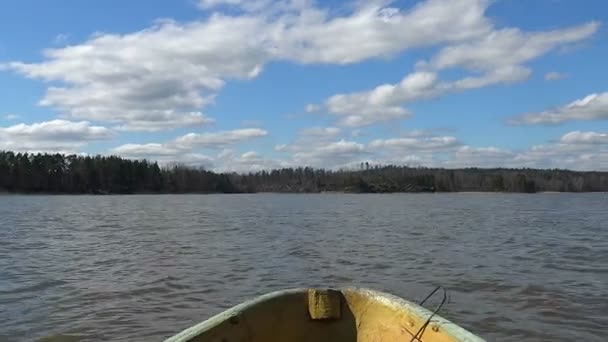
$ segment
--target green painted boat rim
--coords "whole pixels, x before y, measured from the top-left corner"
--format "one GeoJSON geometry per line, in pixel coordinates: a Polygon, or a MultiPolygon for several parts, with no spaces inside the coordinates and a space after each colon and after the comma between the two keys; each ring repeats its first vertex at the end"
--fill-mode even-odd
{"type": "MultiPolygon", "coordinates": [[[[247,309],[267,301],[287,295],[303,293],[307,293],[310,288],[296,288],[272,292],[244,302],[189,328],[165,340],[164,342],[182,342],[187,341],[204,333],[214,327],[219,325],[232,317],[236,316],[247,309]]],[[[343,292],[356,292],[367,296],[397,309],[404,309],[426,320],[432,315],[432,312],[417,304],[394,295],[379,291],[365,288],[349,287],[334,289],[343,292]]],[[[433,315],[431,322],[432,325],[439,325],[444,332],[448,335],[454,337],[456,341],[469,342],[485,342],[485,340],[473,334],[467,330],[452,322],[438,315],[433,315]]]]}

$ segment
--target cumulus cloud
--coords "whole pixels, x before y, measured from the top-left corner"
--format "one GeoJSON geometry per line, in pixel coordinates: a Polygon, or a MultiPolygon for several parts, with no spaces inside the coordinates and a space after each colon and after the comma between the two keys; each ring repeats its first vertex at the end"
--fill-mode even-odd
{"type": "Polygon", "coordinates": [[[60,151],[73,153],[88,142],[98,140],[105,140],[113,138],[115,134],[112,130],[101,126],[93,126],[88,122],[85,121],[75,122],[63,120],[54,120],[50,121],[28,124],[22,123],[7,127],[0,127],[0,149],[29,152],[38,152],[42,151],[55,152],[60,151]]]}
{"type": "Polygon", "coordinates": [[[170,145],[157,143],[148,143],[146,144],[125,144],[112,149],[111,153],[127,157],[134,158],[148,158],[152,157],[156,158],[166,156],[177,156],[183,152],[179,149],[170,145]]]}
{"type": "Polygon", "coordinates": [[[463,144],[456,138],[449,136],[444,136],[442,137],[408,138],[379,139],[371,141],[370,147],[378,149],[387,149],[404,151],[407,150],[413,151],[420,150],[428,150],[437,151],[454,148],[463,144]]]}
{"type": "Polygon", "coordinates": [[[0,132],[8,137],[46,140],[75,141],[108,139],[114,136],[112,131],[104,127],[98,126],[91,126],[89,122],[84,121],[78,122],[74,122],[63,120],[54,120],[50,121],[30,124],[23,123],[7,127],[0,128],[0,132]]]}
{"type": "Polygon", "coordinates": [[[405,118],[410,115],[409,111],[399,105],[399,104],[414,100],[432,97],[441,91],[442,86],[437,84],[435,73],[420,72],[406,76],[399,84],[387,84],[381,85],[370,91],[348,94],[339,94],[331,97],[324,103],[330,113],[341,117],[339,124],[352,127],[368,125],[376,122],[387,121],[400,118],[405,118]]]}
{"type": "Polygon", "coordinates": [[[608,92],[603,93],[597,93],[591,94],[581,99],[576,100],[564,106],[536,113],[530,113],[511,119],[510,122],[514,124],[557,124],[574,120],[603,120],[608,119],[608,92]]]}
{"type": "Polygon", "coordinates": [[[505,66],[490,70],[479,76],[468,76],[448,84],[445,90],[460,91],[484,87],[497,84],[508,84],[525,80],[529,77],[532,72],[529,68],[518,66],[505,66]]]}
{"type": "Polygon", "coordinates": [[[517,154],[515,152],[495,147],[475,147],[466,145],[456,149],[452,155],[442,163],[442,166],[449,167],[481,167],[485,168],[500,167],[516,167],[518,166],[513,160],[517,154]]]}
{"type": "Polygon", "coordinates": [[[291,156],[292,164],[309,166],[334,168],[347,165],[353,162],[357,162],[367,154],[364,144],[353,141],[341,140],[318,146],[312,148],[307,146],[300,146],[296,145],[291,147],[292,152],[291,156]]]}
{"type": "MultiPolygon", "coordinates": [[[[49,84],[39,105],[57,109],[66,120],[0,128],[0,148],[21,149],[76,150],[89,141],[107,139],[117,131],[154,131],[209,125],[215,121],[205,113],[226,83],[236,79],[249,80],[257,77],[268,63],[286,61],[298,64],[351,64],[371,59],[391,57],[410,49],[432,46],[438,53],[421,62],[398,82],[381,84],[373,89],[333,95],[320,103],[306,105],[306,112],[330,113],[336,120],[335,126],[357,127],[409,118],[408,104],[470,89],[521,81],[532,74],[528,62],[560,47],[586,39],[597,31],[599,24],[595,22],[543,32],[527,32],[514,28],[496,28],[485,14],[491,0],[425,0],[406,8],[398,8],[393,1],[354,1],[336,11],[307,0],[197,0],[198,7],[210,13],[200,20],[184,23],[168,20],[159,21],[147,29],[125,34],[97,34],[82,42],[45,50],[41,62],[16,61],[0,64],[0,70],[9,70],[49,84]],[[448,69],[458,69],[459,79],[444,79],[442,74],[448,69]],[[88,121],[101,123],[109,128],[91,125],[88,121]]],[[[226,170],[265,167],[269,165],[307,165],[333,168],[365,161],[416,163],[433,166],[450,165],[470,166],[525,165],[544,166],[559,161],[569,165],[590,165],[594,157],[601,158],[601,153],[591,149],[603,144],[603,132],[571,132],[558,142],[534,147],[524,151],[511,151],[493,147],[471,147],[454,137],[425,134],[379,139],[366,144],[356,140],[361,130],[353,129],[349,138],[337,127],[314,127],[302,130],[293,143],[276,145],[275,150],[286,157],[279,160],[268,158],[253,150],[243,153],[232,150],[234,145],[266,136],[268,132],[255,128],[204,133],[190,133],[168,141],[118,146],[109,152],[128,157],[157,159],[166,162],[174,161],[226,170]]],[[[608,94],[599,92],[562,107],[519,117],[520,123],[558,123],[570,120],[608,119],[608,94]]]]}
{"type": "Polygon", "coordinates": [[[518,168],[524,167],[537,168],[556,168],[589,171],[597,170],[604,171],[608,170],[608,141],[602,134],[593,132],[572,132],[565,134],[560,141],[533,146],[522,150],[512,150],[494,147],[484,147],[462,146],[440,164],[447,167],[483,167],[488,168],[495,167],[518,168]]]}
{"type": "Polygon", "coordinates": [[[456,92],[470,89],[479,88],[498,83],[510,83],[526,79],[530,73],[529,69],[516,66],[507,66],[490,71],[480,76],[468,76],[452,82],[438,80],[436,73],[420,71],[409,74],[398,84],[383,84],[370,91],[335,95],[326,100],[324,104],[330,113],[339,117],[338,123],[343,126],[358,127],[391,120],[408,118],[411,114],[409,110],[403,107],[405,104],[436,97],[447,92],[456,92]]]}
{"type": "MultiPolygon", "coordinates": [[[[192,166],[202,166],[206,168],[213,168],[219,170],[228,170],[221,167],[228,162],[227,158],[222,157],[222,152],[218,153],[218,158],[200,153],[200,149],[215,150],[226,150],[228,147],[266,136],[268,132],[264,130],[256,128],[247,128],[228,131],[211,132],[201,133],[190,133],[164,143],[126,144],[118,146],[109,150],[109,154],[118,155],[126,158],[141,159],[150,159],[158,161],[162,164],[179,163],[192,166]]],[[[235,161],[240,159],[233,156],[230,160],[235,161]]]]}
{"type": "Polygon", "coordinates": [[[357,6],[343,15],[331,15],[329,10],[316,7],[307,1],[278,1],[203,0],[198,3],[203,8],[214,8],[218,6],[236,6],[242,9],[264,9],[264,11],[245,11],[230,15],[219,13],[212,14],[205,20],[187,23],[164,20],[145,30],[128,34],[98,34],[82,43],[60,48],[46,49],[42,62],[27,62],[17,61],[3,64],[1,68],[12,70],[31,78],[52,82],[40,104],[57,109],[69,117],[115,123],[120,129],[152,131],[179,127],[203,125],[211,121],[200,110],[210,104],[228,79],[248,79],[256,77],[269,61],[284,60],[305,63],[346,64],[383,56],[389,56],[407,49],[446,42],[455,42],[480,36],[489,30],[489,24],[483,14],[489,2],[485,0],[428,0],[406,10],[390,7],[383,2],[374,2],[357,6]]]}
{"type": "Polygon", "coordinates": [[[579,26],[543,32],[523,32],[516,28],[509,28],[492,31],[480,39],[469,42],[454,44],[444,48],[429,61],[424,63],[423,66],[438,70],[462,66],[472,70],[485,71],[508,66],[516,66],[538,57],[564,44],[576,42],[587,38],[596,32],[600,24],[596,22],[590,22],[579,26]]]}
{"type": "Polygon", "coordinates": [[[377,139],[370,141],[367,147],[372,154],[369,161],[375,164],[386,164],[433,167],[440,166],[447,156],[464,144],[454,136],[440,136],[428,131],[415,130],[415,131],[406,132],[400,137],[384,139],[377,139]]]}
{"type": "Polygon", "coordinates": [[[84,43],[59,49],[45,50],[45,60],[39,63],[12,62],[4,66],[32,78],[60,82],[60,86],[50,86],[40,104],[52,107],[71,117],[116,123],[124,130],[157,130],[188,126],[201,126],[212,121],[198,110],[211,103],[215,94],[224,84],[224,77],[247,78],[255,76],[260,70],[261,63],[266,60],[265,52],[259,49],[264,43],[255,34],[263,24],[261,19],[245,17],[228,17],[217,15],[207,21],[181,25],[174,22],[163,22],[147,30],[125,35],[99,35],[84,43]]]}
{"type": "Polygon", "coordinates": [[[214,158],[215,170],[222,172],[237,172],[241,173],[254,172],[264,170],[269,170],[284,167],[292,166],[282,161],[266,157],[261,155],[255,151],[249,151],[240,154],[232,150],[225,150],[221,152],[214,158]]]}
{"type": "MultiPolygon", "coordinates": [[[[455,150],[463,144],[456,138],[449,136],[439,136],[433,135],[429,132],[413,131],[406,134],[402,138],[377,139],[366,144],[353,140],[342,139],[336,140],[334,135],[323,135],[311,136],[309,130],[300,131],[300,137],[296,139],[290,144],[283,144],[275,146],[275,151],[282,152],[285,162],[290,165],[302,166],[300,165],[329,168],[356,167],[362,162],[372,162],[376,164],[410,164],[414,162],[430,166],[436,165],[433,155],[445,153],[455,150]]],[[[325,130],[316,128],[314,133],[321,133],[325,130]]]]}
{"type": "Polygon", "coordinates": [[[522,167],[561,168],[576,170],[599,170],[604,171],[608,170],[608,149],[587,144],[574,144],[558,142],[559,143],[546,144],[533,146],[525,151],[517,154],[512,160],[513,164],[522,167]]]}
{"type": "Polygon", "coordinates": [[[333,169],[346,168],[357,168],[363,162],[368,162],[373,165],[402,165],[451,168],[472,167],[490,168],[497,167],[567,168],[575,170],[608,170],[608,133],[572,131],[566,134],[556,141],[519,150],[489,146],[473,146],[465,144],[455,136],[436,135],[431,131],[416,131],[406,132],[400,137],[373,140],[366,144],[355,140],[349,140],[332,136],[310,137],[304,131],[292,143],[276,145],[274,149],[278,156],[272,156],[252,150],[240,152],[233,148],[237,143],[230,139],[218,150],[215,143],[207,145],[209,154],[204,154],[199,151],[199,147],[192,145],[187,148],[173,140],[167,143],[127,144],[114,148],[110,152],[124,157],[154,159],[165,165],[177,162],[196,167],[200,166],[222,172],[245,172],[267,170],[274,168],[308,166],[333,169]]]}
{"type": "Polygon", "coordinates": [[[247,128],[243,129],[239,129],[228,131],[201,133],[190,133],[175,139],[174,144],[180,148],[185,149],[191,149],[196,147],[201,148],[219,148],[245,141],[266,136],[268,132],[262,129],[256,128],[247,128]]]}
{"type": "Polygon", "coordinates": [[[281,153],[282,157],[274,161],[291,166],[307,166],[331,168],[357,168],[361,162],[368,162],[373,165],[385,165],[390,164],[416,166],[455,168],[464,167],[478,167],[487,168],[500,167],[567,168],[579,170],[608,170],[608,146],[606,134],[594,132],[571,132],[563,136],[561,140],[521,150],[516,150],[491,146],[475,146],[467,145],[457,137],[446,135],[438,135],[432,131],[417,130],[403,133],[401,137],[373,140],[366,144],[352,140],[311,139],[299,138],[290,144],[275,145],[275,150],[281,153]]]}
{"type": "Polygon", "coordinates": [[[608,144],[608,133],[588,132],[574,131],[566,134],[561,137],[560,142],[568,144],[608,144]]]}
{"type": "Polygon", "coordinates": [[[179,164],[197,168],[213,169],[215,166],[215,160],[213,157],[200,153],[180,149],[175,147],[170,144],[151,143],[145,144],[125,144],[111,149],[108,154],[117,155],[124,158],[153,160],[164,166],[175,164],[179,164]]]}
{"type": "Polygon", "coordinates": [[[338,116],[338,123],[345,126],[360,126],[409,117],[411,113],[403,106],[409,103],[436,97],[449,92],[456,92],[499,84],[507,84],[527,79],[533,71],[524,64],[565,44],[576,42],[589,37],[596,32],[599,26],[598,22],[591,22],[578,26],[554,31],[526,33],[514,28],[496,30],[492,29],[477,37],[464,41],[451,44],[443,48],[430,60],[417,63],[418,70],[406,75],[399,84],[383,84],[371,90],[346,94],[337,94],[327,99],[323,104],[329,113],[338,116]],[[461,68],[471,74],[453,81],[443,81],[439,79],[439,71],[453,68],[461,68]]]}
{"type": "Polygon", "coordinates": [[[368,152],[364,144],[351,140],[340,137],[345,134],[340,128],[330,126],[328,127],[311,127],[300,130],[292,142],[288,144],[279,144],[274,147],[275,152],[281,152],[283,165],[296,166],[309,166],[325,168],[337,168],[347,166],[355,162],[359,162],[368,152]]]}
{"type": "Polygon", "coordinates": [[[376,156],[378,161],[388,163],[451,168],[464,168],[469,167],[492,168],[498,167],[513,168],[527,167],[532,168],[564,168],[583,171],[598,170],[608,171],[608,145],[599,141],[591,143],[587,142],[583,143],[569,139],[564,141],[533,146],[522,150],[514,150],[490,146],[477,146],[463,145],[443,150],[439,149],[431,150],[403,150],[401,155],[395,156],[376,156]]]}
{"type": "Polygon", "coordinates": [[[301,129],[300,134],[301,136],[314,137],[334,137],[341,133],[341,129],[337,127],[313,127],[309,128],[301,129]]]}
{"type": "Polygon", "coordinates": [[[245,173],[284,167],[292,166],[283,161],[270,158],[261,155],[255,151],[248,151],[244,153],[239,153],[231,149],[225,149],[217,151],[213,154],[207,154],[177,150],[162,144],[150,143],[152,144],[134,145],[126,145],[120,146],[112,150],[113,153],[127,158],[138,159],[150,159],[159,162],[160,165],[167,166],[178,164],[196,168],[202,168],[219,172],[232,172],[245,173]]]}
{"type": "MultiPolygon", "coordinates": [[[[336,95],[327,100],[325,105],[330,113],[340,116],[340,124],[348,126],[361,126],[383,121],[406,118],[410,112],[401,106],[409,102],[436,96],[446,91],[468,89],[503,82],[513,82],[527,77],[531,71],[520,65],[560,45],[586,38],[597,30],[598,24],[594,22],[568,29],[530,33],[514,29],[495,30],[485,14],[490,0],[426,0],[406,9],[391,7],[391,1],[353,2],[347,11],[339,15],[305,0],[270,1],[266,0],[199,0],[198,5],[205,10],[229,7],[237,8],[243,11],[214,12],[204,20],[186,23],[164,20],[145,30],[128,34],[99,34],[80,44],[45,50],[43,61],[30,63],[19,61],[4,64],[2,68],[12,70],[28,77],[53,82],[39,104],[55,108],[71,118],[109,122],[121,130],[152,131],[205,125],[213,120],[200,111],[210,104],[228,79],[254,79],[272,61],[290,61],[301,63],[349,64],[372,58],[391,56],[408,49],[447,43],[433,59],[420,63],[422,70],[407,76],[398,84],[385,84],[369,92],[336,95]],[[457,66],[483,72],[481,76],[469,76],[452,84],[437,81],[436,71],[457,66]]],[[[322,109],[316,105],[310,105],[305,109],[310,112],[322,109]]]]}
{"type": "Polygon", "coordinates": [[[385,1],[359,2],[360,6],[347,16],[329,17],[327,11],[309,8],[296,18],[295,26],[286,32],[284,49],[280,52],[287,58],[304,63],[336,63],[341,64],[352,63],[375,57],[393,55],[406,49],[468,39],[479,36],[489,30],[489,22],[484,16],[484,12],[489,3],[485,0],[429,0],[419,3],[407,11],[387,6],[385,1]],[[404,32],[416,32],[416,34],[404,34],[404,32]]]}

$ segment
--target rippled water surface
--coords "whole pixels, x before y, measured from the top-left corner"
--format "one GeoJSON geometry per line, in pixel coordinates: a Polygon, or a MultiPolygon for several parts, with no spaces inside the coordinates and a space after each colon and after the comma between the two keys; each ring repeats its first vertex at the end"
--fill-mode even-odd
{"type": "Polygon", "coordinates": [[[0,196],[0,340],[17,341],[38,339],[143,341],[160,340],[244,300],[277,289],[311,286],[364,286],[386,291],[411,300],[421,300],[436,284],[448,288],[452,299],[441,314],[491,341],[608,341],[608,194],[495,194],[297,195],[261,194],[255,195],[111,196],[0,196]]]}

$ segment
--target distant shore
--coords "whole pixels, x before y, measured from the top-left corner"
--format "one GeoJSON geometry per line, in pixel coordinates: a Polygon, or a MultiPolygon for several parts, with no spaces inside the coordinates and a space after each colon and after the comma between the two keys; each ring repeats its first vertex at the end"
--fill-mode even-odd
{"type": "Polygon", "coordinates": [[[450,169],[400,166],[394,165],[373,165],[366,162],[355,168],[336,170],[317,169],[309,167],[286,168],[250,173],[220,173],[179,164],[161,167],[154,161],[125,159],[115,156],[87,156],[52,154],[36,154],[5,152],[0,151],[0,193],[35,194],[93,194],[97,195],[114,194],[163,194],[264,193],[525,193],[608,192],[608,172],[583,172],[555,169],[519,169],[497,168],[488,169],[476,168],[450,169]]]}
{"type": "Polygon", "coordinates": [[[374,193],[333,191],[315,192],[269,192],[235,192],[231,193],[213,192],[198,192],[176,193],[111,193],[105,194],[83,193],[44,193],[0,192],[0,197],[21,196],[93,196],[97,197],[112,196],[141,196],[174,195],[266,195],[270,194],[277,195],[385,195],[408,194],[416,195],[425,194],[434,194],[438,195],[445,194],[487,195],[500,194],[510,195],[515,194],[537,195],[552,194],[556,195],[565,194],[608,194],[608,191],[600,191],[560,192],[550,191],[529,193],[521,192],[487,191],[463,191],[441,192],[392,192],[374,193]]]}

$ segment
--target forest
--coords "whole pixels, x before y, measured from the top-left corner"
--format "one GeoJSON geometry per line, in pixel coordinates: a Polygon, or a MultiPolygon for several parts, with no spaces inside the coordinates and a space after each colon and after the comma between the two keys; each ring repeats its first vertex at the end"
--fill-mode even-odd
{"type": "Polygon", "coordinates": [[[125,159],[115,156],[85,156],[77,155],[16,153],[0,151],[0,192],[10,193],[85,194],[201,193],[245,193],[268,192],[311,193],[324,192],[377,193],[406,192],[514,192],[529,193],[549,191],[562,192],[585,192],[608,191],[608,172],[579,172],[557,169],[485,169],[477,168],[451,169],[362,164],[357,169],[339,170],[314,169],[309,167],[287,168],[246,174],[228,173],[217,173],[203,169],[177,164],[160,167],[155,161],[125,159]]]}

